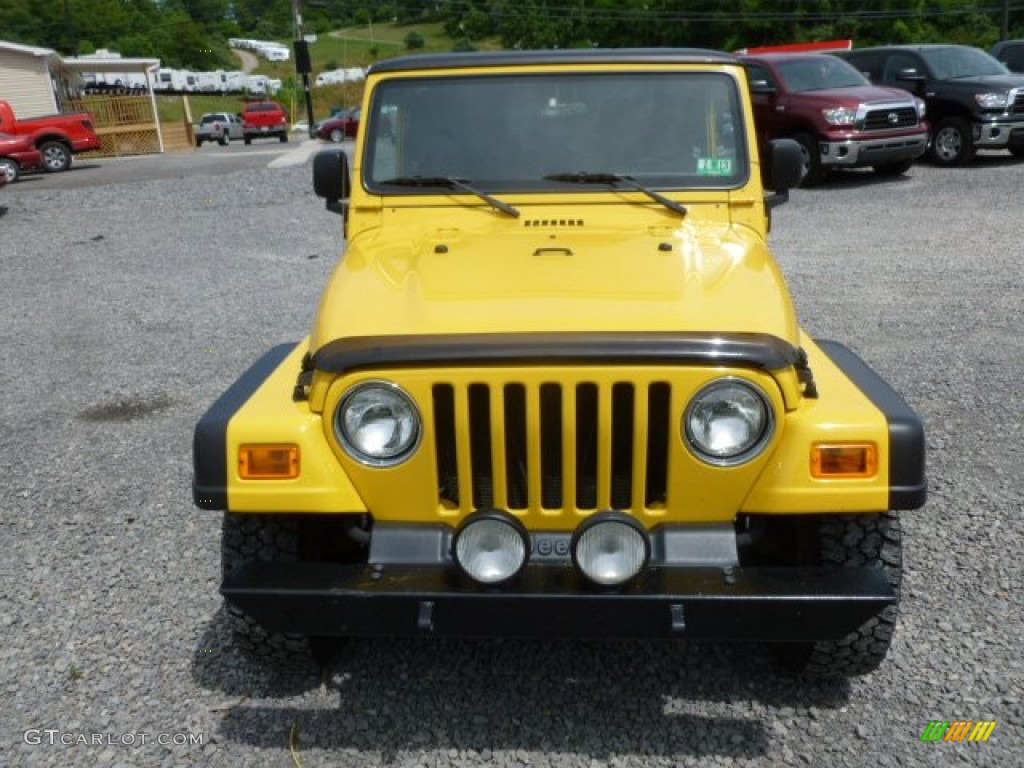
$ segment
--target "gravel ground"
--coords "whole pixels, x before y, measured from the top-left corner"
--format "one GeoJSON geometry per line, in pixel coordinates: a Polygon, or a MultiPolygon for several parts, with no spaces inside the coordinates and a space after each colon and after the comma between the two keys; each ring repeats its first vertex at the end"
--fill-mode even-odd
{"type": "Polygon", "coordinates": [[[777,213],[773,241],[810,332],[848,343],[895,385],[927,422],[931,495],[926,509],[904,515],[906,575],[903,612],[892,652],[878,673],[846,683],[801,685],[776,677],[766,652],[756,647],[673,642],[352,641],[324,675],[306,660],[284,668],[259,668],[231,647],[218,593],[219,515],[193,509],[190,495],[192,426],[215,397],[269,345],[303,336],[339,248],[339,223],[311,194],[308,167],[248,171],[222,176],[116,184],[87,190],[35,191],[13,187],[0,192],[0,306],[3,353],[0,446],[0,579],[0,766],[692,766],[796,766],[1020,765],[1022,761],[1021,567],[1024,361],[1020,210],[1024,165],[992,156],[965,170],[945,171],[919,165],[901,182],[851,174],[822,189],[798,192],[777,213]],[[924,744],[918,738],[932,719],[987,719],[999,722],[988,744],[924,744]]]}

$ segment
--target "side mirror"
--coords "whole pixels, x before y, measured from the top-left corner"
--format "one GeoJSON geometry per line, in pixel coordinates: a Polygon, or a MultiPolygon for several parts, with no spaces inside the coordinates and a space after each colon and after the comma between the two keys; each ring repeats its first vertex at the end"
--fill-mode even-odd
{"type": "Polygon", "coordinates": [[[798,186],[803,177],[804,169],[803,151],[799,143],[791,139],[775,139],[768,143],[767,155],[762,162],[763,185],[775,193],[768,198],[769,205],[773,207],[788,200],[788,190],[798,186]]]}
{"type": "Polygon", "coordinates": [[[923,91],[925,87],[926,79],[916,68],[905,68],[898,70],[895,74],[895,81],[902,84],[905,89],[917,95],[923,95],[923,91]]]}
{"type": "Polygon", "coordinates": [[[314,158],[313,167],[313,185],[315,194],[325,199],[327,210],[346,216],[348,207],[347,201],[350,195],[351,185],[350,171],[347,156],[342,149],[329,149],[319,151],[314,158]]]}
{"type": "Polygon", "coordinates": [[[750,80],[750,87],[751,93],[759,95],[774,95],[777,93],[777,89],[766,80],[750,80]]]}
{"type": "Polygon", "coordinates": [[[900,80],[912,82],[923,82],[925,79],[923,75],[915,68],[905,68],[897,71],[895,76],[897,80],[900,80]]]}

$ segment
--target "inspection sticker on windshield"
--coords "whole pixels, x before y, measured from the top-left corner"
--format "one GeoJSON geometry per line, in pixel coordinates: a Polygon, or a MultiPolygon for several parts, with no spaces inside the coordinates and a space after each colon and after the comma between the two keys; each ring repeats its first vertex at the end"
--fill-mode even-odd
{"type": "Polygon", "coordinates": [[[732,158],[724,158],[701,157],[697,159],[697,174],[709,176],[726,176],[732,174],[732,158]]]}

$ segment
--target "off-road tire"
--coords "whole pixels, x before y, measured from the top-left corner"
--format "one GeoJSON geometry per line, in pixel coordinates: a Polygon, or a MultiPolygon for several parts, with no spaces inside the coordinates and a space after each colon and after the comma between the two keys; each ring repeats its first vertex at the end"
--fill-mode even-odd
{"type": "Polygon", "coordinates": [[[72,161],[72,154],[70,149],[66,145],[59,141],[46,141],[37,148],[43,156],[43,170],[49,173],[57,172],[61,172],[69,169],[72,161]]]}
{"type": "Polygon", "coordinates": [[[901,176],[908,172],[913,165],[913,160],[900,161],[873,166],[874,173],[884,177],[896,177],[901,176]]]}
{"type": "Polygon", "coordinates": [[[887,655],[893,635],[897,618],[902,576],[902,550],[899,518],[894,512],[880,514],[832,515],[817,517],[817,532],[818,564],[828,567],[869,567],[881,569],[896,594],[897,602],[863,624],[858,629],[837,641],[783,644],[775,646],[777,657],[787,673],[806,678],[840,678],[864,675],[877,669],[887,655]]]}
{"type": "Polygon", "coordinates": [[[931,158],[936,165],[944,167],[952,167],[965,165],[972,161],[976,153],[971,126],[966,119],[956,117],[948,117],[938,121],[934,128],[930,144],[929,153],[931,158]]]}
{"type": "Polygon", "coordinates": [[[822,165],[820,159],[819,142],[814,136],[804,133],[799,133],[792,137],[800,146],[802,151],[804,174],[798,186],[805,187],[811,187],[819,184],[824,181],[828,174],[827,170],[822,165]]]}
{"type": "MultiPolygon", "coordinates": [[[[278,562],[299,560],[300,519],[293,515],[240,514],[225,512],[223,520],[221,549],[222,557],[222,575],[226,577],[247,560],[255,559],[278,562]]],[[[302,635],[273,633],[268,631],[238,607],[225,602],[225,610],[236,647],[248,655],[261,659],[279,661],[309,652],[308,639],[302,635]]]]}

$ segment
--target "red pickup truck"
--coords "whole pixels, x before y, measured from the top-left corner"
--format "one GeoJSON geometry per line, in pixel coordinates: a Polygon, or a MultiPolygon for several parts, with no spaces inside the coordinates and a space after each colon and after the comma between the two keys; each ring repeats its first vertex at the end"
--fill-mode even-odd
{"type": "Polygon", "coordinates": [[[13,109],[7,101],[0,100],[0,132],[16,136],[28,137],[43,156],[43,169],[48,172],[64,171],[70,167],[73,153],[101,148],[101,142],[95,130],[91,115],[85,112],[69,114],[61,114],[25,119],[17,119],[13,109]]]}
{"type": "Polygon", "coordinates": [[[804,187],[823,181],[830,169],[871,167],[880,174],[896,176],[907,172],[915,159],[927,151],[928,127],[924,120],[925,106],[923,101],[904,90],[872,85],[860,72],[837,57],[821,53],[764,53],[739,57],[748,71],[759,141],[764,145],[776,138],[792,138],[802,146],[804,157],[804,187]]]}
{"type": "Polygon", "coordinates": [[[281,143],[288,141],[288,115],[284,109],[279,103],[272,101],[259,101],[246,104],[242,113],[243,125],[243,139],[245,144],[249,145],[253,138],[262,138],[277,137],[281,143]]]}

